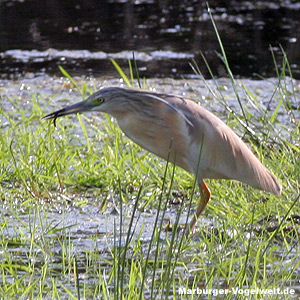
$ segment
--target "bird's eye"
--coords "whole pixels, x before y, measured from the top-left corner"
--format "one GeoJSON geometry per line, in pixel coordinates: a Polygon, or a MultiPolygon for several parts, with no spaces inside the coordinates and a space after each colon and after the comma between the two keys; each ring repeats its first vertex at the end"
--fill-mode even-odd
{"type": "Polygon", "coordinates": [[[97,100],[99,104],[101,104],[106,100],[103,98],[98,98],[97,100]]]}

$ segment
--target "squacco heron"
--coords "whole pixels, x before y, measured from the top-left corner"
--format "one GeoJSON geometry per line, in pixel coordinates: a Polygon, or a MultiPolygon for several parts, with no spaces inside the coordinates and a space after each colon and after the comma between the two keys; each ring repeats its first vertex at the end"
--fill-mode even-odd
{"type": "Polygon", "coordinates": [[[207,178],[218,179],[233,179],[247,184],[251,186],[277,195],[281,194],[281,185],[275,177],[256,157],[241,139],[221,120],[213,114],[192,101],[178,96],[117,87],[104,88],[89,96],[86,100],[59,110],[44,117],[46,119],[53,119],[70,114],[92,111],[104,112],[113,116],[124,133],[138,145],[164,159],[173,162],[180,167],[196,176],[200,189],[200,201],[186,232],[188,234],[192,231],[198,218],[206,206],[210,198],[210,191],[203,180],[207,178]]]}

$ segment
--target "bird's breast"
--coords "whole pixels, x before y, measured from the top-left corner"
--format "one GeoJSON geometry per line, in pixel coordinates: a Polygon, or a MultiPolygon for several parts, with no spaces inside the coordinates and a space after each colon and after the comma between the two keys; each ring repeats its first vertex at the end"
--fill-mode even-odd
{"type": "Polygon", "coordinates": [[[188,163],[188,142],[187,138],[188,132],[184,121],[182,118],[178,118],[178,114],[174,114],[171,110],[165,113],[161,112],[156,114],[155,118],[142,116],[131,113],[118,118],[117,119],[119,125],[123,132],[132,140],[143,148],[166,160],[172,162],[188,171],[191,171],[188,163]]]}

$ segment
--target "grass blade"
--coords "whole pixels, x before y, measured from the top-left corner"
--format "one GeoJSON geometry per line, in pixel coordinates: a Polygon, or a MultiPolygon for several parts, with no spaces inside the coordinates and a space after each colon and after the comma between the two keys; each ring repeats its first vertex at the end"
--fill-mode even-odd
{"type": "Polygon", "coordinates": [[[132,87],[132,84],[131,84],[129,79],[124,72],[117,62],[112,58],[110,58],[110,60],[118,72],[121,77],[124,81],[129,87],[132,87]]]}

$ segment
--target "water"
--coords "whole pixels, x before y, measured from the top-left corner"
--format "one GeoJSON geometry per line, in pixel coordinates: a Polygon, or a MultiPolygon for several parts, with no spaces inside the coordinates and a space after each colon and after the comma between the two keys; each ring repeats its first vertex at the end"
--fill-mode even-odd
{"type": "MultiPolygon", "coordinates": [[[[26,72],[59,74],[57,64],[62,65],[74,75],[116,76],[116,72],[109,61],[108,57],[115,57],[127,71],[128,59],[132,58],[132,51],[136,53],[141,77],[171,77],[175,78],[190,77],[194,74],[188,63],[194,58],[206,78],[210,76],[200,54],[204,55],[214,75],[218,77],[228,74],[219,58],[220,48],[207,10],[206,1],[165,1],[100,1],[63,1],[51,1],[23,0],[21,1],[0,1],[0,77],[8,78],[26,74],[26,72]]],[[[283,57],[281,46],[286,53],[295,78],[300,78],[299,57],[300,49],[299,2],[293,1],[209,1],[210,7],[224,45],[231,68],[235,76],[251,78],[270,77],[277,76],[271,52],[273,52],[279,67],[283,57]]]]}

